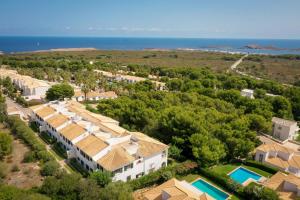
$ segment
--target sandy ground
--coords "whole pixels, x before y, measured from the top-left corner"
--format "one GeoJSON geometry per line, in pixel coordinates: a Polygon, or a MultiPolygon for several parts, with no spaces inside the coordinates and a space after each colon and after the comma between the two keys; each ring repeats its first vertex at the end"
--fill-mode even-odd
{"type": "Polygon", "coordinates": [[[12,154],[8,157],[6,158],[6,162],[8,166],[8,174],[4,181],[7,184],[16,186],[16,187],[28,189],[33,187],[36,186],[40,186],[42,183],[43,179],[40,174],[40,168],[37,163],[22,163],[25,153],[29,151],[28,147],[19,140],[15,139],[13,142],[13,150],[12,154]],[[16,166],[17,166],[19,170],[20,171],[12,171],[12,169],[16,166]]]}

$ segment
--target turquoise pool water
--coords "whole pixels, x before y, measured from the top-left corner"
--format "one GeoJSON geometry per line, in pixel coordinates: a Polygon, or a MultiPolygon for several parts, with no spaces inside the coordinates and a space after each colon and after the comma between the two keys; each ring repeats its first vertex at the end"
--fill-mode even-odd
{"type": "Polygon", "coordinates": [[[210,195],[212,197],[217,200],[224,200],[228,198],[229,196],[229,195],[223,192],[217,188],[210,184],[200,179],[191,184],[199,190],[210,195]]]}
{"type": "Polygon", "coordinates": [[[254,179],[254,180],[258,181],[262,176],[259,175],[253,172],[242,167],[239,167],[238,169],[234,171],[228,176],[232,177],[230,178],[237,182],[241,184],[242,184],[247,180],[250,178],[254,179]]]}

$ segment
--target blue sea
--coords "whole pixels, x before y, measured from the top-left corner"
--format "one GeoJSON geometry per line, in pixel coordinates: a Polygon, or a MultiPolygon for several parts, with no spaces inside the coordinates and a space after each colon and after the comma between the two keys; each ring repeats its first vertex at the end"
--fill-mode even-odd
{"type": "Polygon", "coordinates": [[[276,55],[281,54],[296,54],[300,55],[300,40],[267,39],[223,39],[177,38],[120,38],[98,37],[38,37],[34,36],[30,37],[10,36],[0,36],[0,50],[4,53],[10,53],[23,52],[54,49],[59,48],[93,48],[107,50],[133,50],[156,49],[172,49],[195,50],[227,52],[237,53],[270,54],[276,55]],[[246,45],[257,45],[265,48],[263,49],[252,49],[246,48],[246,45]],[[266,47],[272,47],[272,49],[265,49],[266,47]]]}

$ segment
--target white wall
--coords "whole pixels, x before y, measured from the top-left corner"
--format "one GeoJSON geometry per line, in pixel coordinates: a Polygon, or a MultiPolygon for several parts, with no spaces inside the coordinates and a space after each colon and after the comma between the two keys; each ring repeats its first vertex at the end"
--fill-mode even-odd
{"type": "Polygon", "coordinates": [[[296,192],[298,191],[296,190],[298,190],[296,185],[291,183],[287,181],[284,181],[283,187],[285,191],[296,192]]]}

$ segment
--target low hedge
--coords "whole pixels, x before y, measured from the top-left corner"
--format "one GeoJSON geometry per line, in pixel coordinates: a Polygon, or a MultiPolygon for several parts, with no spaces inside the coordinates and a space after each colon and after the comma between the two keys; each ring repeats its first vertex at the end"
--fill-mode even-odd
{"type": "Polygon", "coordinates": [[[243,161],[243,164],[247,166],[251,166],[262,170],[267,172],[273,174],[277,173],[279,170],[273,167],[265,165],[265,164],[255,161],[251,160],[245,160],[247,161],[243,161]]]}
{"type": "Polygon", "coordinates": [[[198,172],[203,176],[213,181],[229,191],[229,192],[234,193],[240,196],[242,196],[242,187],[240,184],[236,183],[228,176],[221,176],[221,175],[214,172],[208,169],[204,168],[198,168],[198,172]]]}
{"type": "Polygon", "coordinates": [[[19,117],[15,116],[10,116],[7,118],[7,122],[10,127],[11,131],[20,139],[24,141],[33,151],[33,155],[39,160],[43,162],[46,162],[51,160],[55,160],[53,156],[47,151],[45,145],[38,140],[33,130],[29,127],[28,127],[26,123],[22,121],[19,117]]]}
{"type": "Polygon", "coordinates": [[[229,176],[220,176],[220,174],[214,172],[209,169],[205,168],[198,168],[198,172],[203,176],[213,181],[221,186],[231,193],[232,193],[243,199],[248,199],[265,200],[269,200],[273,199],[275,200],[279,199],[277,194],[276,191],[272,190],[273,189],[265,188],[264,186],[253,183],[245,187],[239,184],[234,182],[229,176]]]}
{"type": "Polygon", "coordinates": [[[172,174],[172,176],[179,175],[187,175],[191,173],[197,168],[197,164],[195,162],[189,161],[185,161],[185,162],[168,166],[159,170],[150,173],[137,179],[136,179],[129,181],[129,183],[132,189],[135,190],[151,186],[156,184],[160,184],[170,178],[171,178],[170,174],[172,174]]]}

